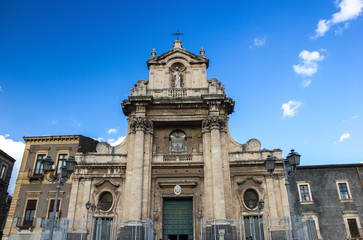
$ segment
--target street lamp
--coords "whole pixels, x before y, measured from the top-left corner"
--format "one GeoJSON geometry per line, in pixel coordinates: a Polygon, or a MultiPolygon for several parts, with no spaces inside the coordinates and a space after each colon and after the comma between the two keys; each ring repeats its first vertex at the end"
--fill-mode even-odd
{"type": "MultiPolygon", "coordinates": [[[[291,198],[290,184],[290,180],[296,170],[296,168],[300,163],[300,159],[301,155],[297,153],[293,148],[290,153],[287,156],[285,160],[283,160],[283,177],[285,177],[285,185],[287,190],[288,198],[290,209],[290,215],[291,219],[292,231],[293,239],[297,239],[296,232],[294,217],[295,216],[291,198]]],[[[271,176],[273,176],[273,173],[275,168],[276,160],[270,155],[268,155],[267,160],[266,158],[265,164],[267,171],[270,172],[271,176]]]]}
{"type": "Polygon", "coordinates": [[[56,220],[56,214],[58,202],[59,194],[61,188],[70,177],[71,175],[74,171],[77,164],[77,163],[74,158],[74,156],[70,156],[66,161],[66,165],[59,168],[60,172],[55,175],[50,176],[50,178],[46,177],[48,173],[53,170],[54,162],[50,156],[46,156],[48,157],[42,161],[43,169],[44,174],[47,181],[54,183],[55,182],[57,183],[56,192],[53,209],[53,216],[51,216],[51,223],[49,240],[53,240],[53,233],[56,220]]]}
{"type": "Polygon", "coordinates": [[[97,207],[97,210],[101,210],[102,208],[102,203],[99,202],[97,205],[97,206],[93,203],[91,204],[89,200],[85,205],[87,210],[88,213],[89,209],[91,209],[92,215],[91,222],[90,235],[89,239],[92,239],[93,229],[93,224],[94,214],[96,210],[97,207]]]}

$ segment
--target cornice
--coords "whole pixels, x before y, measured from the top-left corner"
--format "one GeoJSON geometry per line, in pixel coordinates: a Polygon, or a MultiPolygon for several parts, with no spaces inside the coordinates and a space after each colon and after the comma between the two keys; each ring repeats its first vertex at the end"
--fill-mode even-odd
{"type": "Polygon", "coordinates": [[[57,136],[40,136],[26,137],[24,136],[23,138],[25,142],[43,142],[60,141],[68,141],[75,140],[79,141],[81,137],[84,137],[81,135],[61,135],[57,136]]]}

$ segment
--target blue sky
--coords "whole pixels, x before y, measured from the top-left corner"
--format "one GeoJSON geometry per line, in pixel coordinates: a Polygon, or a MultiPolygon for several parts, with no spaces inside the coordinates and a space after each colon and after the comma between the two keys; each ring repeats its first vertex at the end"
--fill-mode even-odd
{"type": "Polygon", "coordinates": [[[19,166],[24,147],[22,136],[29,136],[80,134],[95,138],[101,138],[114,144],[126,134],[127,123],[120,104],[130,93],[130,87],[140,79],[148,79],[148,71],[145,61],[149,59],[153,47],[159,55],[171,49],[174,38],[171,34],[178,29],[185,34],[181,39],[186,50],[197,53],[203,46],[210,61],[207,78],[215,77],[226,86],[227,95],[236,101],[235,111],[230,117],[230,129],[232,137],[242,144],[252,138],[260,139],[263,149],[281,148],[285,157],[290,148],[295,148],[302,156],[302,165],[350,163],[358,163],[363,161],[362,145],[363,141],[363,82],[363,21],[362,12],[363,0],[285,1],[251,1],[48,1],[0,1],[0,148],[16,158],[19,166]]]}

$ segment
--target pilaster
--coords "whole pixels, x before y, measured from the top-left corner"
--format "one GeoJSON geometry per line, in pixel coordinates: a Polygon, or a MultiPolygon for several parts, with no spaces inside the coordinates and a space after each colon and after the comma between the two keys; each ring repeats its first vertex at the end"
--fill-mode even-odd
{"type": "Polygon", "coordinates": [[[145,131],[149,132],[153,129],[152,122],[145,117],[134,117],[129,120],[130,131],[134,133],[135,137],[134,142],[133,156],[132,181],[132,185],[130,193],[130,212],[129,219],[133,219],[137,220],[141,219],[142,215],[143,188],[144,162],[145,140],[145,131]]]}
{"type": "Polygon", "coordinates": [[[203,131],[210,131],[210,141],[211,163],[213,190],[213,199],[214,219],[226,219],[225,191],[224,184],[222,155],[221,144],[221,137],[220,130],[226,128],[225,118],[220,116],[212,116],[207,119],[204,119],[202,123],[203,131]]]}

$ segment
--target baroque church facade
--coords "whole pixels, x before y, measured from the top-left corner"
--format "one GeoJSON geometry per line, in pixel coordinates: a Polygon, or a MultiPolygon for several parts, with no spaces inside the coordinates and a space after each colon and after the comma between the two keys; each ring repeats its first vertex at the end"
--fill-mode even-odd
{"type": "MultiPolygon", "coordinates": [[[[85,207],[85,202],[102,203],[101,208],[94,213],[94,217],[103,221],[112,221],[114,226],[111,231],[112,239],[129,239],[138,224],[148,218],[153,222],[153,239],[179,239],[202,239],[202,231],[207,231],[207,237],[218,234],[225,239],[231,239],[237,228],[230,219],[242,219],[257,216],[257,204],[259,200],[264,199],[264,208],[259,214],[263,219],[272,218],[282,218],[289,215],[289,206],[284,180],[274,180],[266,170],[264,163],[269,154],[277,160],[275,173],[282,176],[282,151],[278,149],[271,150],[261,149],[261,143],[256,139],[251,139],[242,145],[231,138],[228,121],[229,115],[233,113],[235,101],[226,96],[225,88],[216,78],[206,79],[209,62],[202,47],[198,56],[185,50],[180,39],[173,42],[173,49],[157,57],[154,48],[147,63],[149,71],[149,80],[139,80],[131,90],[130,96],[121,103],[123,112],[128,117],[127,136],[121,144],[114,147],[105,142],[99,142],[95,148],[88,148],[89,151],[77,151],[75,157],[78,164],[73,176],[67,183],[69,187],[62,193],[62,197],[67,199],[63,217],[70,219],[79,219],[83,216],[90,216],[85,207]],[[206,226],[202,226],[202,219],[206,219],[206,226]],[[222,231],[212,233],[217,228],[222,231]]],[[[68,235],[78,239],[90,232],[90,225],[82,226],[71,221],[68,235]]],[[[268,227],[275,236],[284,236],[284,223],[278,222],[263,228],[266,236],[268,227]]],[[[16,223],[11,223],[17,213],[20,219],[26,210],[16,212],[17,207],[15,202],[11,210],[13,217],[8,221],[7,230],[15,232],[16,223]]],[[[18,181],[14,197],[21,198],[21,185],[27,180],[18,181]]],[[[23,163],[21,171],[28,171],[23,163]]],[[[29,161],[25,155],[23,161],[29,161]]],[[[141,235],[136,239],[145,239],[141,235]]],[[[40,181],[33,184],[44,184],[40,181]]]]}
{"type": "MultiPolygon", "coordinates": [[[[224,230],[226,237],[233,232],[233,226],[228,226],[227,219],[239,219],[256,214],[256,204],[261,199],[265,200],[265,209],[261,215],[275,217],[281,217],[289,215],[287,196],[283,181],[273,180],[265,168],[264,162],[269,154],[281,162],[283,158],[281,150],[261,150],[261,143],[254,138],[241,145],[232,139],[228,126],[228,116],[234,111],[234,101],[226,96],[224,86],[215,78],[207,79],[207,70],[209,62],[202,47],[199,56],[183,49],[181,40],[176,40],[171,50],[157,57],[154,49],[147,63],[149,70],[149,80],[139,80],[131,90],[131,96],[122,102],[122,110],[128,118],[128,133],[123,143],[113,148],[106,142],[98,143],[95,153],[77,154],[78,168],[73,177],[71,198],[69,212],[74,214],[71,218],[85,214],[84,204],[89,198],[96,203],[105,192],[113,199],[109,209],[100,212],[98,217],[110,219],[128,219],[131,225],[140,220],[150,218],[154,224],[154,239],[199,239],[201,230],[200,218],[209,219],[224,230]],[[252,207],[248,204],[250,200],[254,201],[252,207]]],[[[128,236],[127,223],[116,234],[128,236]]],[[[281,230],[281,226],[271,226],[277,231],[281,230]]]]}

